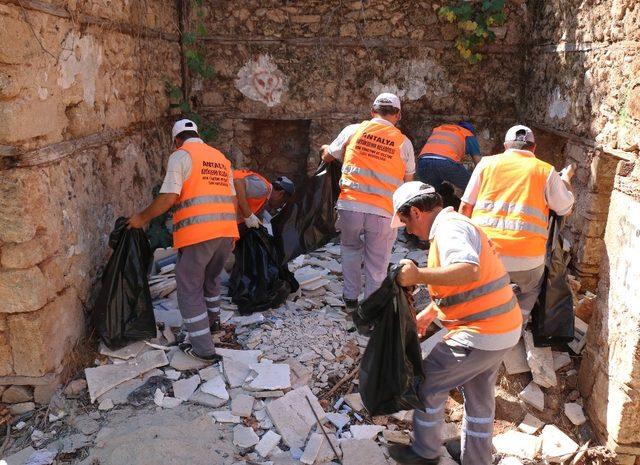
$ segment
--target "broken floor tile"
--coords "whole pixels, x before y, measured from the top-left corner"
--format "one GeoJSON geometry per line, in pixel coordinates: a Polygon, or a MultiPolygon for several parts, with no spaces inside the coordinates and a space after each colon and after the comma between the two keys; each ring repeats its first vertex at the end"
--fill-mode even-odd
{"type": "Polygon", "coordinates": [[[493,437],[493,444],[498,454],[510,455],[529,460],[533,460],[540,450],[541,444],[540,438],[516,431],[508,431],[493,437]]]}
{"type": "Polygon", "coordinates": [[[101,395],[120,384],[155,368],[167,365],[168,361],[164,351],[158,350],[153,350],[141,354],[137,357],[125,363],[116,365],[106,365],[98,367],[85,369],[85,376],[88,384],[91,401],[93,403],[101,395]]]}
{"type": "Polygon", "coordinates": [[[198,360],[186,354],[180,350],[177,350],[172,356],[170,366],[176,370],[181,371],[196,370],[207,367],[208,363],[203,361],[198,360]]]}
{"type": "Polygon", "coordinates": [[[521,338],[517,345],[513,347],[510,351],[508,351],[503,360],[507,374],[512,375],[531,371],[527,361],[527,358],[523,340],[521,338]]]}
{"type": "Polygon", "coordinates": [[[347,414],[331,412],[326,414],[326,418],[339,430],[342,430],[350,422],[350,418],[347,414]]]}
{"type": "Polygon", "coordinates": [[[557,379],[555,371],[552,352],[550,347],[535,347],[532,332],[527,330],[523,336],[527,357],[527,361],[531,370],[534,382],[540,386],[548,388],[557,385],[557,379]]]}
{"type": "Polygon", "coordinates": [[[375,439],[379,433],[386,429],[382,426],[376,425],[351,425],[350,429],[353,439],[359,440],[360,439],[375,439]]]}
{"type": "Polygon", "coordinates": [[[160,389],[156,389],[153,400],[156,405],[163,408],[167,408],[171,409],[176,407],[182,403],[182,400],[174,397],[170,397],[166,396],[160,389]]]}
{"type": "Polygon", "coordinates": [[[252,447],[259,443],[259,438],[252,428],[238,424],[233,429],[233,443],[234,445],[243,449],[247,449],[252,447]]]}
{"type": "Polygon", "coordinates": [[[369,439],[363,439],[359,440],[351,439],[352,440],[341,441],[340,445],[343,453],[342,461],[343,465],[389,465],[382,450],[377,443],[369,439]]]}
{"type": "Polygon", "coordinates": [[[557,371],[567,366],[571,365],[572,362],[570,357],[567,353],[563,352],[556,352],[552,352],[553,360],[554,370],[557,371]]]}
{"type": "Polygon", "coordinates": [[[582,406],[576,403],[564,403],[564,412],[567,417],[574,425],[579,426],[586,422],[586,418],[584,414],[582,406]]]}
{"type": "Polygon", "coordinates": [[[242,422],[241,418],[232,414],[230,410],[223,410],[211,412],[211,416],[217,421],[215,422],[224,423],[233,423],[237,424],[242,422]]]}
{"type": "Polygon", "coordinates": [[[527,413],[525,417],[518,427],[518,431],[519,430],[527,434],[533,435],[539,431],[545,424],[544,422],[540,420],[536,417],[528,413],[527,413]]]}
{"type": "Polygon", "coordinates": [[[255,324],[260,324],[265,321],[265,317],[260,313],[254,313],[247,316],[238,316],[231,319],[231,322],[235,324],[237,329],[238,328],[255,324]]]}
{"type": "Polygon", "coordinates": [[[204,368],[199,370],[199,375],[202,380],[203,381],[207,381],[219,375],[220,374],[220,370],[215,366],[209,366],[211,367],[204,368]]]}
{"type": "Polygon", "coordinates": [[[223,406],[228,403],[228,399],[222,399],[212,395],[202,392],[200,388],[190,397],[189,402],[196,404],[205,406],[213,408],[218,408],[223,406]]]}
{"type": "Polygon", "coordinates": [[[283,362],[290,366],[291,376],[291,387],[295,388],[303,386],[309,384],[313,376],[312,371],[307,368],[301,363],[297,360],[293,358],[289,358],[283,362]]]}
{"type": "Polygon", "coordinates": [[[256,376],[246,387],[247,390],[254,391],[277,390],[287,389],[291,387],[290,367],[286,364],[280,364],[266,363],[262,362],[251,366],[250,368],[256,372],[256,376]]]}
{"type": "Polygon", "coordinates": [[[392,431],[387,429],[383,431],[383,435],[384,439],[391,443],[401,444],[406,445],[410,445],[411,441],[409,434],[403,431],[392,431]]]}
{"type": "Polygon", "coordinates": [[[261,457],[267,458],[271,452],[279,443],[281,439],[280,435],[271,430],[264,434],[255,448],[255,450],[261,457]]]}
{"type": "Polygon", "coordinates": [[[99,349],[100,354],[113,358],[121,359],[126,360],[133,358],[139,355],[146,347],[145,341],[138,341],[119,349],[115,350],[110,349],[101,341],[99,349]]]}
{"type": "Polygon", "coordinates": [[[244,382],[251,372],[248,364],[244,363],[244,361],[231,358],[223,358],[223,369],[225,378],[226,378],[230,388],[234,388],[242,386],[244,382]]]}
{"type": "Polygon", "coordinates": [[[540,411],[544,411],[544,394],[540,388],[536,383],[532,381],[525,388],[525,389],[518,394],[519,398],[528,404],[534,407],[540,411]]]}
{"type": "Polygon", "coordinates": [[[268,414],[280,435],[281,435],[285,444],[291,448],[303,449],[307,436],[316,422],[313,411],[315,411],[318,417],[322,421],[325,417],[325,413],[317,398],[311,391],[307,385],[293,390],[279,398],[268,403],[266,409],[268,414]],[[309,398],[313,407],[312,411],[307,400],[309,398]]]}
{"type": "Polygon", "coordinates": [[[316,460],[318,454],[321,446],[324,439],[321,433],[313,433],[307,443],[303,453],[299,461],[306,465],[313,465],[316,460]]]}
{"type": "Polygon", "coordinates": [[[357,393],[353,393],[345,395],[344,398],[345,401],[349,407],[358,412],[364,410],[364,407],[360,393],[356,392],[357,393]]]}
{"type": "Polygon", "coordinates": [[[188,378],[179,380],[173,382],[173,387],[174,397],[175,397],[184,401],[188,401],[194,393],[200,384],[201,379],[199,375],[195,375],[188,378]]]}
{"type": "Polygon", "coordinates": [[[226,384],[224,379],[219,373],[216,377],[211,379],[200,386],[201,391],[207,394],[209,394],[224,400],[229,400],[229,394],[226,388],[226,384]]]}
{"type": "Polygon", "coordinates": [[[231,405],[231,410],[233,414],[242,417],[250,417],[253,411],[253,407],[255,402],[255,398],[244,394],[236,395],[232,400],[231,405]]]}
{"type": "Polygon", "coordinates": [[[579,318],[575,317],[574,327],[575,329],[574,331],[575,335],[574,340],[568,344],[569,348],[576,354],[580,354],[584,347],[586,343],[586,334],[588,330],[588,324],[583,321],[579,318]]]}
{"type": "Polygon", "coordinates": [[[541,434],[542,444],[542,457],[553,463],[560,463],[567,459],[569,455],[575,453],[578,449],[578,444],[576,443],[568,436],[554,425],[546,425],[543,429],[541,434]]]}

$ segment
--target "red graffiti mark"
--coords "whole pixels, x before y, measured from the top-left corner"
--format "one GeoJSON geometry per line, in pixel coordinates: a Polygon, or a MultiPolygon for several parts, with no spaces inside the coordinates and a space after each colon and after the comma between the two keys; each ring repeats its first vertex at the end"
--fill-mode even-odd
{"type": "Polygon", "coordinates": [[[252,80],[254,87],[260,96],[262,96],[268,103],[273,102],[273,93],[281,87],[282,81],[281,77],[265,71],[257,71],[252,76],[252,80]]]}

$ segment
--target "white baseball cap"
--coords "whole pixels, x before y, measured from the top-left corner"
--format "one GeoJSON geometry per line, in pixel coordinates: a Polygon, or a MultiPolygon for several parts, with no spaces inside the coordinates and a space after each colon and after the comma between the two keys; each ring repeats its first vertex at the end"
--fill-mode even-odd
{"type": "Polygon", "coordinates": [[[192,121],[188,119],[183,119],[174,123],[172,130],[172,138],[174,139],[179,134],[184,131],[193,131],[198,132],[197,125],[192,121]]]}
{"type": "Polygon", "coordinates": [[[373,103],[373,106],[380,105],[387,105],[391,106],[400,110],[401,106],[399,97],[394,94],[390,93],[382,93],[377,96],[373,103]]]}
{"type": "Polygon", "coordinates": [[[505,136],[505,142],[520,141],[526,142],[535,143],[535,138],[533,133],[531,129],[523,125],[517,125],[510,128],[507,132],[505,136]]]}
{"type": "Polygon", "coordinates": [[[435,188],[429,185],[419,181],[411,181],[403,184],[393,193],[393,202],[394,216],[392,217],[391,226],[393,228],[398,228],[404,225],[398,214],[398,210],[404,205],[412,199],[423,194],[431,194],[436,192],[435,188]]]}

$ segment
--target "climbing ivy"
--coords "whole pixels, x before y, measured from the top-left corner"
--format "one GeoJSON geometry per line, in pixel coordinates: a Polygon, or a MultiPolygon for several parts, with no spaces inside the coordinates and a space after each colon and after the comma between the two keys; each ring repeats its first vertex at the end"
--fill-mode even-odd
{"type": "MultiPolygon", "coordinates": [[[[191,0],[191,6],[196,19],[195,31],[183,31],[182,39],[185,62],[192,76],[198,77],[206,81],[214,78],[214,68],[206,61],[206,48],[204,42],[207,31],[204,21],[205,13],[203,6],[203,0],[191,0]]],[[[198,127],[200,136],[207,142],[214,140],[218,136],[219,128],[215,123],[209,121],[196,111],[190,99],[184,93],[180,86],[166,79],[165,88],[170,101],[170,108],[179,108],[183,116],[195,122],[198,127]]]]}
{"type": "Polygon", "coordinates": [[[450,23],[456,23],[459,32],[456,42],[456,47],[462,57],[470,63],[475,64],[482,60],[483,56],[479,51],[482,46],[495,40],[495,34],[490,28],[503,25],[506,21],[506,13],[505,0],[484,0],[480,1],[458,0],[450,0],[450,4],[438,8],[438,14],[440,18],[450,23]]]}

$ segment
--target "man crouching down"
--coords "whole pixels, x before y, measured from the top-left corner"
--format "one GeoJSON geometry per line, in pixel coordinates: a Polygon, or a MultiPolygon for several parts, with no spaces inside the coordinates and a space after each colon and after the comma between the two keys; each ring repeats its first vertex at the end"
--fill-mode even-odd
{"type": "Polygon", "coordinates": [[[461,465],[488,465],[492,463],[492,439],[495,405],[494,388],[499,366],[507,352],[518,342],[521,334],[522,316],[516,299],[509,284],[509,277],[490,241],[483,232],[466,217],[449,208],[443,209],[441,197],[432,186],[416,181],[403,184],[393,194],[394,217],[391,225],[396,228],[404,224],[408,232],[430,242],[427,268],[419,268],[410,260],[400,261],[403,267],[396,278],[401,286],[427,284],[433,303],[418,316],[418,329],[422,334],[434,318],[438,317],[448,331],[443,341],[437,344],[423,362],[425,378],[420,390],[425,409],[413,411],[414,441],[411,446],[395,445],[390,448],[390,455],[401,464],[438,464],[441,450],[444,404],[451,389],[460,387],[464,398],[464,416],[461,443],[461,465]]]}

